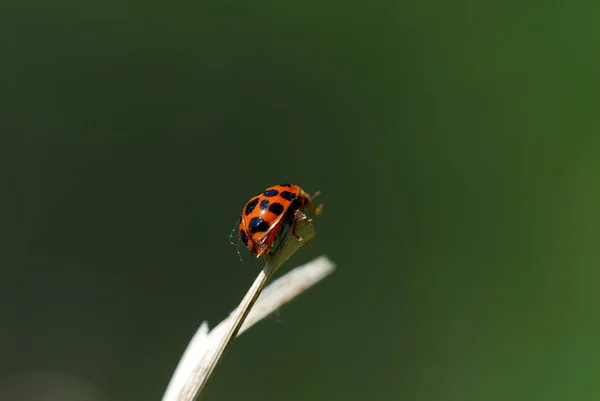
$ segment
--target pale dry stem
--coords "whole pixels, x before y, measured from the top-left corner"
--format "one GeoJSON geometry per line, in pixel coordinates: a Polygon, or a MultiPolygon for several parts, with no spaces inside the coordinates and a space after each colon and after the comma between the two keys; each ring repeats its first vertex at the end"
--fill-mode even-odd
{"type": "MultiPolygon", "coordinates": [[[[333,271],[334,266],[326,257],[322,257],[289,273],[268,287],[258,303],[257,308],[253,309],[254,304],[263,289],[277,269],[294,253],[303,245],[289,232],[282,241],[280,246],[261,271],[237,308],[222,322],[209,333],[207,323],[203,323],[189,345],[180,362],[163,398],[163,401],[196,401],[200,399],[214,371],[238,332],[243,331],[333,271]]],[[[308,241],[315,235],[314,228],[307,218],[298,223],[296,233],[308,241]]]]}

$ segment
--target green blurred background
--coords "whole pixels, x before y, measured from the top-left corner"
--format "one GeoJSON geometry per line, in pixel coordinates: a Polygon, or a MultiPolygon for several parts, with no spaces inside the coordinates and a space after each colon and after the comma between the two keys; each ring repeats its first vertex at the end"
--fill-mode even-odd
{"type": "Polygon", "coordinates": [[[326,212],[316,220],[317,237],[288,262],[288,268],[325,253],[339,265],[335,274],[281,310],[280,317],[263,321],[236,342],[208,388],[206,400],[486,400],[600,400],[599,293],[600,101],[600,3],[589,1],[557,2],[540,1],[308,2],[229,2],[11,1],[0,5],[0,160],[3,188],[0,366],[6,400],[159,400],[185,346],[203,319],[216,325],[238,302],[262,265],[247,256],[242,264],[227,237],[244,203],[259,190],[279,182],[295,182],[310,192],[321,190],[326,212]]]}

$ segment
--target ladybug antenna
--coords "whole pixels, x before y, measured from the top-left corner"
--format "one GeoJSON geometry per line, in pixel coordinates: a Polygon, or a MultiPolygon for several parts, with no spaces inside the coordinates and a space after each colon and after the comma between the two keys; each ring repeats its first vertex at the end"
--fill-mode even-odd
{"type": "Polygon", "coordinates": [[[225,232],[222,228],[221,230],[229,239],[230,245],[235,246],[239,246],[239,242],[240,242],[239,236],[237,236],[237,241],[234,241],[235,234],[237,230],[237,226],[241,220],[237,219],[234,227],[229,233],[225,232]]]}
{"type": "Polygon", "coordinates": [[[234,238],[236,230],[235,228],[233,229],[232,229],[229,235],[229,241],[232,246],[238,246],[239,244],[239,236],[237,240],[237,242],[234,238]]]}
{"type": "Polygon", "coordinates": [[[230,232],[225,231],[224,229],[220,229],[221,232],[228,238],[231,245],[236,245],[232,241],[233,234],[230,232]]]}
{"type": "Polygon", "coordinates": [[[243,259],[240,252],[240,242],[238,238],[238,241],[236,245],[237,253],[241,263],[242,261],[243,263],[243,259]]]}
{"type": "Polygon", "coordinates": [[[230,234],[229,237],[230,244],[236,247],[236,250],[241,263],[243,260],[240,251],[240,244],[241,240],[239,235],[237,235],[237,239],[235,242],[233,241],[234,235],[237,232],[238,226],[241,221],[241,217],[236,220],[236,221],[235,225],[230,234]]]}

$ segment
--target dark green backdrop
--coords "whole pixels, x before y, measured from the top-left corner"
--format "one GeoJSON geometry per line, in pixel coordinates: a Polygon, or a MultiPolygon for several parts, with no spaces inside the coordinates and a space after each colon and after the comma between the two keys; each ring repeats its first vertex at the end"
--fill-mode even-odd
{"type": "MultiPolygon", "coordinates": [[[[2,179],[2,214],[0,368],[4,383],[27,382],[34,372],[54,372],[56,379],[86,382],[99,399],[114,401],[159,400],[183,349],[203,318],[215,325],[235,306],[262,265],[248,258],[241,264],[227,237],[246,199],[265,187],[285,180],[311,191],[322,190],[326,213],[316,221],[318,236],[289,262],[287,268],[325,253],[339,265],[336,273],[282,310],[280,316],[263,322],[236,341],[209,388],[207,400],[583,401],[600,399],[599,335],[600,138],[599,134],[600,6],[593,2],[506,1],[342,2],[228,2],[8,1],[0,5],[0,160],[2,179]]],[[[77,401],[91,398],[75,395],[52,398],[77,401]]]]}

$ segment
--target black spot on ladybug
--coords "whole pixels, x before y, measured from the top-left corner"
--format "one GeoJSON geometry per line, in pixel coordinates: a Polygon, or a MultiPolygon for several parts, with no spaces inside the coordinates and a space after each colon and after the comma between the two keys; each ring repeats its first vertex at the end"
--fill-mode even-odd
{"type": "Polygon", "coordinates": [[[248,226],[250,232],[253,233],[260,232],[264,232],[268,231],[269,227],[268,223],[262,219],[257,217],[253,217],[255,218],[252,218],[248,226]]]}
{"type": "Polygon", "coordinates": [[[240,230],[240,237],[243,243],[247,246],[248,244],[248,239],[244,230],[240,230]]]}
{"type": "Polygon", "coordinates": [[[259,199],[257,198],[255,198],[253,199],[247,203],[245,210],[245,215],[248,215],[253,212],[259,201],[259,199]]]}
{"type": "Polygon", "coordinates": [[[285,184],[279,184],[279,186],[284,187],[291,187],[291,185],[287,183],[283,183],[285,184]]]}
{"type": "Polygon", "coordinates": [[[278,195],[279,192],[275,189],[271,189],[263,192],[263,195],[266,197],[273,197],[277,195],[278,195]]]}
{"type": "Polygon", "coordinates": [[[275,202],[268,207],[268,210],[276,215],[280,215],[283,211],[284,210],[284,206],[282,204],[275,202]]]}
{"type": "Polygon", "coordinates": [[[292,201],[296,199],[296,195],[294,193],[287,191],[282,191],[280,194],[281,197],[289,201],[292,201]]]}
{"type": "Polygon", "coordinates": [[[261,210],[265,211],[266,210],[269,208],[269,200],[265,199],[260,202],[260,206],[261,210]]]}

